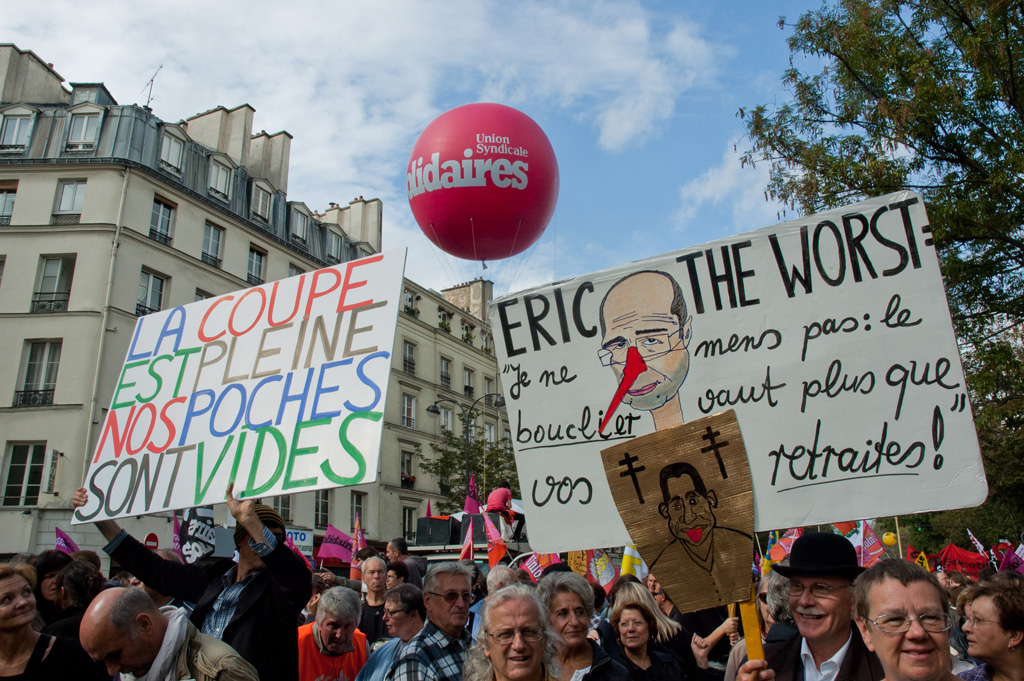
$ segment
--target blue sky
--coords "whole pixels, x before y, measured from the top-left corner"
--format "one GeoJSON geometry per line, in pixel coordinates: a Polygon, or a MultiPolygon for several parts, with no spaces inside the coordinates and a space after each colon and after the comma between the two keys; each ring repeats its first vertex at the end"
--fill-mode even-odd
{"type": "Polygon", "coordinates": [[[256,109],[254,129],[293,134],[289,196],[318,211],[361,195],[384,200],[384,248],[409,247],[407,277],[437,290],[482,275],[493,279],[499,294],[597,270],[779,222],[779,207],[764,200],[765,169],[740,168],[737,153],[748,145],[737,109],[786,100],[779,81],[790,60],[779,16],[792,21],[817,3],[785,0],[777,2],[488,2],[470,1],[192,2],[102,2],[83,7],[80,2],[12,3],[4,8],[4,40],[35,52],[69,82],[104,82],[120,104],[145,103],[147,81],[162,64],[153,89],[155,114],[170,122],[216,107],[248,103],[256,109]],[[445,110],[474,101],[495,101],[520,109],[536,120],[550,138],[560,165],[561,190],[553,220],[535,248],[508,261],[481,264],[457,260],[437,250],[418,230],[405,197],[405,169],[413,143],[427,123],[445,110]]]}

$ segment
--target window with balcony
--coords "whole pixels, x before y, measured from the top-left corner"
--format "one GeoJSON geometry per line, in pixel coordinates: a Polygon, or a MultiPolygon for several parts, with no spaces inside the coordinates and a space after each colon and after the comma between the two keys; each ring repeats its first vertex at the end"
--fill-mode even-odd
{"type": "Polygon", "coordinates": [[[33,121],[32,116],[4,116],[2,128],[0,128],[0,152],[14,152],[23,151],[28,144],[30,139],[33,121]]]}
{"type": "Polygon", "coordinates": [[[420,297],[415,294],[412,290],[405,289],[402,296],[403,304],[403,312],[410,315],[417,317],[420,312],[417,306],[417,302],[420,297]]]}
{"type": "Polygon", "coordinates": [[[9,225],[14,208],[16,193],[16,187],[11,187],[0,185],[0,225],[9,225]]]}
{"type": "Polygon", "coordinates": [[[76,260],[74,256],[44,258],[41,262],[37,288],[33,295],[32,306],[32,313],[59,312],[67,311],[76,260]]]}
{"type": "Polygon", "coordinates": [[[401,425],[410,428],[416,428],[416,398],[408,394],[402,394],[401,425]]]}
{"type": "Polygon", "coordinates": [[[292,512],[291,495],[281,495],[273,498],[271,505],[273,509],[279,513],[285,522],[290,522],[292,519],[292,512]]]}
{"type": "Polygon", "coordinates": [[[59,186],[58,195],[52,222],[54,224],[79,224],[84,201],[86,186],[86,180],[73,180],[71,181],[62,181],[59,186]]]}
{"type": "Polygon", "coordinates": [[[21,389],[16,391],[14,406],[21,407],[50,405],[54,403],[54,393],[63,342],[59,341],[33,341],[28,344],[21,389]]]}
{"type": "Polygon", "coordinates": [[[225,164],[215,159],[211,158],[209,172],[209,180],[208,185],[210,194],[223,200],[229,199],[229,195],[232,173],[232,169],[225,164]]]}
{"type": "Polygon", "coordinates": [[[271,195],[269,191],[259,186],[254,184],[252,196],[252,208],[253,217],[265,222],[269,221],[271,204],[271,195]]]}
{"type": "Polygon", "coordinates": [[[300,242],[305,243],[307,239],[310,220],[310,217],[304,213],[294,209],[291,212],[291,238],[300,242]]]}
{"type": "Polygon", "coordinates": [[[329,523],[329,500],[330,490],[318,490],[315,492],[314,505],[314,525],[315,529],[326,529],[329,523]]]}
{"type": "Polygon", "coordinates": [[[3,500],[2,505],[6,507],[33,506],[37,504],[41,486],[46,450],[46,442],[8,444],[6,459],[3,500]]]}
{"type": "Polygon", "coordinates": [[[403,535],[406,541],[412,543],[416,541],[416,509],[412,507],[403,507],[403,535]]]}
{"type": "Polygon", "coordinates": [[[451,315],[443,309],[439,309],[438,314],[438,327],[443,331],[447,333],[451,333],[451,315]]]}
{"type": "Polygon", "coordinates": [[[140,284],[137,298],[136,315],[141,316],[161,311],[166,283],[166,279],[156,274],[142,270],[140,276],[140,284]]]}
{"type": "Polygon", "coordinates": [[[170,245],[171,241],[171,233],[175,212],[175,207],[169,203],[160,199],[154,199],[151,220],[149,236],[154,240],[165,245],[170,245]]]}
{"type": "Polygon", "coordinates": [[[350,494],[350,532],[354,532],[357,516],[361,521],[365,516],[365,506],[367,495],[362,492],[352,491],[350,494]]]}
{"type": "Polygon", "coordinates": [[[329,230],[327,232],[327,256],[326,258],[329,263],[334,264],[341,262],[342,240],[341,236],[329,230]]]}
{"type": "Polygon", "coordinates": [[[160,165],[177,173],[181,172],[184,145],[182,141],[176,137],[165,132],[161,141],[160,165]]]}
{"type": "Polygon", "coordinates": [[[451,372],[452,364],[451,360],[443,357],[440,358],[440,383],[443,388],[447,389],[451,389],[451,372]]]}
{"type": "Polygon", "coordinates": [[[444,407],[440,407],[440,423],[442,430],[451,432],[453,429],[454,413],[452,408],[444,407]]]}
{"type": "Polygon", "coordinates": [[[415,345],[408,341],[403,341],[403,372],[410,374],[415,375],[416,364],[415,357],[415,345]]]}
{"type": "Polygon", "coordinates": [[[472,398],[474,394],[474,370],[466,368],[464,371],[464,395],[469,398],[472,398]]]}
{"type": "Polygon", "coordinates": [[[202,257],[203,262],[220,269],[222,259],[222,246],[224,238],[224,229],[208,222],[204,225],[204,231],[202,257]]]}
{"type": "Polygon", "coordinates": [[[248,283],[252,285],[261,285],[265,282],[267,253],[252,246],[250,248],[248,261],[247,276],[248,283]]]}
{"type": "Polygon", "coordinates": [[[471,344],[474,339],[474,335],[473,332],[474,326],[467,322],[463,322],[461,328],[461,336],[463,341],[467,343],[471,344]]]}
{"type": "Polygon", "coordinates": [[[414,469],[414,453],[410,451],[402,451],[400,464],[401,466],[401,488],[413,489],[416,481],[414,469]]]}
{"type": "Polygon", "coordinates": [[[493,406],[495,398],[492,394],[494,392],[494,379],[485,376],[484,381],[485,406],[493,406]]]}
{"type": "Polygon", "coordinates": [[[98,137],[100,118],[99,113],[76,113],[71,116],[71,120],[66,148],[70,150],[90,150],[94,148],[98,137]]]}

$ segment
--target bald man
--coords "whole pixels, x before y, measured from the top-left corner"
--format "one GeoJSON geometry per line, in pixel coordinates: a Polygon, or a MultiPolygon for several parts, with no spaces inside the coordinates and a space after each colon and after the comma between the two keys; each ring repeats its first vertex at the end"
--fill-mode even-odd
{"type": "Polygon", "coordinates": [[[149,679],[194,679],[198,681],[259,681],[257,671],[226,643],[200,632],[188,619],[185,611],[173,607],[158,608],[148,594],[141,588],[113,588],[103,592],[93,600],[83,617],[80,635],[82,646],[92,659],[103,663],[113,678],[142,677],[149,679]]]}
{"type": "Polygon", "coordinates": [[[362,578],[366,588],[359,618],[359,630],[366,635],[367,643],[371,645],[378,640],[386,637],[386,625],[384,619],[386,583],[386,566],[383,560],[375,556],[366,559],[362,566],[362,578]]]}

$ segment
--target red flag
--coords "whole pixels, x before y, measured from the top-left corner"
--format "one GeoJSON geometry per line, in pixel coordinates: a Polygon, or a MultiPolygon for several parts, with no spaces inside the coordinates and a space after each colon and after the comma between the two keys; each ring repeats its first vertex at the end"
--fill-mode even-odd
{"type": "Polygon", "coordinates": [[[429,499],[428,499],[425,517],[432,517],[431,507],[431,503],[429,499]]]}
{"type": "Polygon", "coordinates": [[[477,514],[481,513],[481,510],[475,482],[475,474],[471,474],[466,498],[464,504],[464,512],[468,514],[477,514]]]}
{"type": "Polygon", "coordinates": [[[856,521],[849,521],[845,522],[832,523],[832,524],[838,534],[848,535],[857,528],[858,522],[856,521]]]}
{"type": "Polygon", "coordinates": [[[473,520],[472,516],[469,520],[468,528],[460,554],[460,560],[474,560],[473,529],[473,520]]]}
{"type": "Polygon", "coordinates": [[[79,550],[79,548],[69,535],[68,535],[58,527],[55,527],[56,540],[55,549],[69,555],[79,550]]]}
{"type": "Polygon", "coordinates": [[[356,513],[353,535],[352,550],[352,557],[349,578],[355,580],[360,580],[362,577],[361,569],[354,564],[355,556],[357,552],[366,546],[365,541],[365,537],[361,528],[359,513],[356,513]]]}
{"type": "Polygon", "coordinates": [[[917,554],[921,552],[917,550],[908,543],[905,556],[905,559],[912,562],[916,560],[917,554]]]}
{"type": "Polygon", "coordinates": [[[487,546],[489,565],[491,568],[495,567],[507,552],[506,546],[493,522],[490,518],[488,514],[484,513],[483,516],[487,537],[487,546]]]}
{"type": "Polygon", "coordinates": [[[587,578],[589,582],[597,584],[601,586],[608,592],[619,575],[618,569],[607,552],[602,549],[587,550],[588,561],[587,578]]]}
{"type": "Polygon", "coordinates": [[[869,567],[883,558],[885,551],[884,546],[870,526],[866,521],[862,521],[862,554],[863,567],[869,567]]]}
{"type": "Polygon", "coordinates": [[[302,554],[294,543],[291,536],[286,536],[286,546],[294,553],[303,560],[307,567],[312,571],[312,567],[310,563],[303,553],[302,554]]]}

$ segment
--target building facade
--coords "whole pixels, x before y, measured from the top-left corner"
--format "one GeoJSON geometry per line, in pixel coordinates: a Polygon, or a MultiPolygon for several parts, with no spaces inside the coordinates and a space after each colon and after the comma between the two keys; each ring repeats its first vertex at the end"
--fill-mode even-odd
{"type": "MultiPolygon", "coordinates": [[[[0,398],[0,490],[0,555],[53,547],[55,525],[69,532],[82,548],[98,548],[103,541],[90,525],[70,527],[70,498],[83,479],[139,316],[375,253],[381,249],[382,202],[360,198],[319,212],[287,196],[291,134],[253,132],[254,109],[245,103],[230,110],[221,106],[177,123],[163,122],[144,106],[118,104],[102,83],[69,83],[34,53],[0,44],[0,385],[7,386],[9,398],[0,398]]],[[[410,439],[428,444],[442,425],[424,420],[426,407],[440,390],[435,356],[473,367],[480,391],[497,378],[493,354],[411,314],[402,313],[397,337],[378,484],[270,499],[296,528],[314,531],[328,522],[344,530],[359,509],[367,536],[386,540],[407,530],[406,509],[419,516],[439,486],[416,475],[416,463],[402,454],[410,439]],[[407,342],[412,344],[412,365],[403,364],[407,342]]],[[[123,520],[128,531],[169,547],[171,539],[171,513],[123,520]]],[[[459,325],[474,327],[476,339],[486,336],[482,307],[476,316],[409,282],[405,289],[446,309],[459,325]]],[[[229,520],[221,505],[214,514],[219,523],[229,520]]]]}

